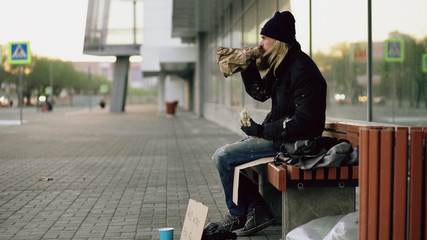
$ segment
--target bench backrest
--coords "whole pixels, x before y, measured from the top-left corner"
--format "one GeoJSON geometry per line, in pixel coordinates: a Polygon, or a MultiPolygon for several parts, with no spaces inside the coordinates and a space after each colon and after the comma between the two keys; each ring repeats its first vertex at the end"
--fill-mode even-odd
{"type": "Polygon", "coordinates": [[[420,239],[427,236],[427,207],[426,196],[427,180],[425,176],[427,172],[426,152],[427,129],[415,128],[393,128],[373,129],[361,128],[359,139],[359,215],[359,239],[410,239],[420,239]]]}
{"type": "Polygon", "coordinates": [[[323,134],[324,136],[335,137],[340,140],[344,139],[348,140],[353,147],[359,147],[359,130],[362,128],[375,128],[368,125],[340,122],[331,122],[325,124],[325,129],[323,134]]]}

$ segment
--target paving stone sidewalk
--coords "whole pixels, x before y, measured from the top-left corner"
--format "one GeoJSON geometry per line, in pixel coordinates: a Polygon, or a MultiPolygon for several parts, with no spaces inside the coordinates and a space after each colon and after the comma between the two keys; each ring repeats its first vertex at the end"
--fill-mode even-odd
{"type": "MultiPolygon", "coordinates": [[[[25,125],[0,124],[0,239],[159,239],[157,229],[166,226],[175,228],[174,238],[179,239],[189,198],[202,202],[209,207],[208,221],[218,220],[226,211],[223,192],[217,171],[211,160],[211,156],[217,147],[240,138],[240,136],[205,119],[198,118],[193,113],[179,111],[174,118],[157,113],[157,107],[152,105],[127,106],[125,113],[114,114],[105,109],[54,108],[53,112],[45,113],[37,112],[33,109],[24,109],[25,125]]],[[[240,239],[280,239],[280,226],[272,226],[254,236],[240,239]]],[[[19,119],[19,109],[0,109],[0,123],[19,119]]]]}

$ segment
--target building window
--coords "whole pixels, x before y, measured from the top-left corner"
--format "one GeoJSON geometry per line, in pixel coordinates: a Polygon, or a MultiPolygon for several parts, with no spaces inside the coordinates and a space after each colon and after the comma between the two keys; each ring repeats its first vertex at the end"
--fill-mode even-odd
{"type": "Polygon", "coordinates": [[[427,61],[425,55],[427,52],[427,16],[425,13],[427,6],[427,1],[411,0],[402,2],[395,0],[381,0],[377,1],[372,1],[373,23],[372,29],[373,47],[373,85],[372,89],[373,95],[373,121],[413,126],[427,126],[427,72],[422,71],[427,67],[427,61]]]}
{"type": "Polygon", "coordinates": [[[367,38],[367,7],[366,2],[362,2],[355,0],[346,1],[332,0],[312,1],[312,34],[313,58],[322,73],[328,84],[327,113],[328,117],[334,117],[361,120],[366,120],[366,101],[363,100],[366,95],[366,85],[357,80],[366,76],[366,55],[363,57],[354,57],[357,52],[351,50],[363,45],[366,46],[367,38]],[[330,11],[330,6],[334,6],[334,11],[330,11]],[[355,108],[348,108],[351,104],[355,108]]]}
{"type": "MultiPolygon", "coordinates": [[[[253,4],[244,15],[243,18],[243,43],[244,47],[253,47],[257,46],[259,37],[257,26],[257,21],[256,4],[253,4]]],[[[254,107],[257,105],[257,101],[255,100],[251,97],[245,92],[244,97],[244,105],[247,107],[254,107]]]]}
{"type": "MultiPolygon", "coordinates": [[[[234,74],[231,78],[231,105],[234,106],[242,106],[243,94],[244,87],[240,74],[234,74]]],[[[242,48],[243,46],[242,33],[242,21],[240,20],[233,25],[232,30],[232,47],[237,48],[242,48]]]]}

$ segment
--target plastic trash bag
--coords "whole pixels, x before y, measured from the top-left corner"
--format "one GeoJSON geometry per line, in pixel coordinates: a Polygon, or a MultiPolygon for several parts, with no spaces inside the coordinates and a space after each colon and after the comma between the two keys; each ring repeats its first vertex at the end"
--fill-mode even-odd
{"type": "Polygon", "coordinates": [[[313,220],[303,225],[296,228],[288,233],[285,240],[358,240],[358,212],[354,212],[346,215],[330,216],[321,218],[313,220]]]}

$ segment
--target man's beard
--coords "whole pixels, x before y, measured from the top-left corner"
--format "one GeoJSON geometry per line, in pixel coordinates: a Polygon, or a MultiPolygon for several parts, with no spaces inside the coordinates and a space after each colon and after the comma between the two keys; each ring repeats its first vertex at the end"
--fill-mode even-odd
{"type": "Polygon", "coordinates": [[[257,58],[256,64],[259,71],[267,71],[270,67],[270,66],[268,62],[268,60],[271,54],[266,54],[268,55],[264,55],[258,59],[257,58]]]}

